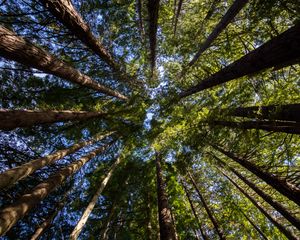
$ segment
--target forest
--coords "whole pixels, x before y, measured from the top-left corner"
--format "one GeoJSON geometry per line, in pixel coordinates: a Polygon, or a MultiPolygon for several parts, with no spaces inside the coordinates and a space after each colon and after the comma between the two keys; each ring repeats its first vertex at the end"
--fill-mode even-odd
{"type": "Polygon", "coordinates": [[[300,0],[14,0],[0,0],[0,240],[94,239],[109,240],[226,240],[295,240],[300,239],[300,20],[300,0]]]}

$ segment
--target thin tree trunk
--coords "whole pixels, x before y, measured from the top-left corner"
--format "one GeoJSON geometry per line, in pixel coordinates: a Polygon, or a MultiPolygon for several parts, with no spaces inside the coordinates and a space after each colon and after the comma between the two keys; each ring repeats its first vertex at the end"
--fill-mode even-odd
{"type": "Polygon", "coordinates": [[[86,146],[94,143],[101,140],[106,137],[111,136],[114,132],[108,132],[110,133],[100,135],[100,134],[96,135],[93,139],[85,141],[75,144],[68,148],[56,151],[56,152],[47,156],[33,160],[20,166],[8,170],[0,174],[0,190],[4,188],[8,188],[20,180],[24,178],[38,170],[48,165],[52,164],[58,160],[61,159],[67,155],[71,154],[86,146]]]}
{"type": "Polygon", "coordinates": [[[89,25],[85,22],[81,16],[76,10],[72,4],[71,0],[41,0],[47,10],[48,10],[65,26],[83,43],[88,47],[109,65],[113,70],[119,74],[119,80],[130,83],[133,79],[125,73],[124,69],[122,69],[120,65],[113,57],[105,47],[93,34],[90,29],[89,25]]]}
{"type": "Polygon", "coordinates": [[[150,195],[149,190],[146,195],[146,199],[147,203],[146,208],[146,235],[147,233],[146,239],[150,240],[154,239],[152,237],[152,233],[151,216],[151,208],[150,199],[150,195]]]}
{"type": "Polygon", "coordinates": [[[198,59],[205,50],[209,48],[211,44],[227,26],[234,18],[247,3],[250,0],[235,0],[234,2],[223,17],[222,18],[213,31],[208,37],[204,43],[203,43],[198,51],[188,65],[189,67],[193,65],[198,59]]]}
{"type": "Polygon", "coordinates": [[[7,29],[0,25],[0,56],[23,64],[29,67],[35,68],[44,72],[51,74],[82,86],[88,87],[105,94],[119,98],[123,100],[127,100],[127,97],[118,92],[106,87],[95,81],[88,76],[82,73],[61,60],[60,60],[43,49],[32,44],[21,37],[18,36],[13,32],[7,29]]]}
{"type": "Polygon", "coordinates": [[[20,127],[30,127],[37,124],[48,124],[58,122],[72,121],[79,120],[86,120],[92,118],[98,117],[102,117],[106,115],[106,113],[100,112],[75,111],[67,111],[69,110],[61,111],[49,110],[45,111],[23,110],[16,110],[0,109],[0,130],[11,130],[20,127]]]}
{"type": "Polygon", "coordinates": [[[158,20],[159,6],[160,0],[148,0],[148,4],[149,22],[149,32],[150,52],[150,60],[152,72],[152,74],[154,70],[156,65],[156,54],[157,36],[158,20]]]}
{"type": "Polygon", "coordinates": [[[225,121],[212,121],[208,122],[208,124],[214,126],[218,125],[227,127],[231,128],[250,129],[258,129],[271,132],[282,132],[291,134],[295,134],[299,135],[300,133],[300,123],[294,122],[274,121],[265,121],[257,120],[255,121],[245,121],[241,122],[225,121]]]}
{"type": "Polygon", "coordinates": [[[19,198],[16,202],[0,210],[0,236],[2,236],[11,228],[32,209],[37,206],[40,202],[59,186],[69,177],[75,173],[84,165],[93,158],[106,149],[113,143],[111,143],[101,147],[80,158],[80,159],[74,162],[63,168],[43,182],[39,184],[28,193],[19,198]]]}
{"type": "Polygon", "coordinates": [[[268,218],[270,222],[280,230],[288,239],[293,240],[297,240],[297,237],[296,237],[287,229],[280,223],[267,212],[258,202],[245,191],[235,182],[228,176],[223,172],[221,171],[224,176],[247,198],[251,201],[256,208],[267,218],[268,218]]]}
{"type": "Polygon", "coordinates": [[[143,42],[145,40],[145,36],[144,25],[142,15],[142,4],[141,0],[136,0],[136,5],[138,16],[138,22],[141,38],[143,42]]]}
{"type": "Polygon", "coordinates": [[[177,9],[174,23],[174,35],[176,35],[177,26],[180,13],[182,6],[183,0],[179,0],[177,9]]]}
{"type": "Polygon", "coordinates": [[[70,235],[70,239],[72,240],[76,240],[83,229],[88,219],[96,204],[98,199],[111,177],[116,167],[120,164],[121,160],[122,159],[118,158],[111,167],[109,171],[105,177],[102,181],[99,187],[93,196],[87,207],[83,213],[80,219],[70,235]]]}
{"type": "Polygon", "coordinates": [[[110,224],[115,211],[115,205],[113,205],[110,211],[108,218],[106,222],[105,227],[100,235],[100,239],[103,240],[108,240],[108,233],[110,224]]]}
{"type": "Polygon", "coordinates": [[[228,110],[228,115],[241,117],[254,118],[263,119],[274,120],[293,121],[299,123],[300,121],[300,104],[289,104],[285,105],[276,105],[262,106],[242,107],[236,108],[232,110],[228,110]]]}
{"type": "Polygon", "coordinates": [[[252,182],[246,178],[233,168],[229,166],[223,161],[215,156],[214,156],[216,160],[220,162],[223,166],[227,166],[227,168],[231,171],[240,179],[247,185],[255,192],[265,201],[268,203],[275,209],[299,230],[300,230],[300,220],[293,216],[283,205],[276,201],[262,190],[258,187],[252,182]]]}
{"type": "Polygon", "coordinates": [[[201,91],[227,82],[231,80],[239,78],[246,75],[253,74],[265,69],[273,67],[277,69],[290,65],[294,64],[299,61],[300,57],[300,24],[297,24],[281,34],[275,37],[256,49],[212,75],[202,81],[198,84],[180,93],[179,96],[180,99],[201,91]]]}
{"type": "Polygon", "coordinates": [[[156,163],[157,185],[157,195],[158,207],[159,219],[160,235],[160,239],[163,240],[176,240],[176,236],[174,227],[169,206],[168,205],[168,199],[166,191],[165,183],[163,177],[161,166],[161,156],[158,154],[156,154],[156,163]]]}
{"type": "Polygon", "coordinates": [[[201,235],[204,240],[209,240],[209,239],[206,235],[203,229],[202,228],[200,221],[196,212],[196,210],[192,201],[190,195],[186,186],[183,182],[182,180],[181,183],[184,189],[185,193],[190,205],[192,211],[198,225],[201,235]]]}
{"type": "Polygon", "coordinates": [[[216,231],[219,237],[219,238],[224,240],[226,239],[217,221],[213,215],[213,214],[209,208],[206,202],[206,201],[200,192],[200,191],[193,177],[189,171],[188,170],[188,175],[194,187],[197,192],[200,199],[209,217],[209,218],[213,224],[216,231]]]}
{"type": "Polygon", "coordinates": [[[266,182],[269,185],[275,189],[283,195],[300,206],[300,189],[290,183],[280,179],[276,176],[268,173],[260,169],[258,166],[247,160],[236,156],[232,153],[225,150],[215,145],[210,145],[218,151],[222,153],[248,170],[259,178],[266,182]]]}

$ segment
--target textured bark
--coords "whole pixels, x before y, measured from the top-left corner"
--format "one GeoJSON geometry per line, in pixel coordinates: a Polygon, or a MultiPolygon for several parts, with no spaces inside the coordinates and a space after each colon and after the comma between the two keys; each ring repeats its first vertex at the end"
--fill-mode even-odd
{"type": "Polygon", "coordinates": [[[238,60],[205,79],[198,84],[180,93],[178,97],[183,98],[206,89],[225,83],[231,80],[239,78],[246,75],[253,74],[265,69],[273,67],[277,69],[293,64],[294,64],[300,60],[300,24],[297,24],[281,34],[275,37],[256,49],[252,51],[238,60]]]}
{"type": "Polygon", "coordinates": [[[183,182],[182,180],[181,183],[184,189],[185,193],[190,205],[192,211],[198,225],[201,235],[204,240],[209,240],[209,239],[202,228],[200,221],[197,214],[196,210],[192,201],[190,195],[186,186],[183,182]]]}
{"type": "Polygon", "coordinates": [[[189,177],[203,205],[209,217],[209,218],[213,224],[214,227],[220,239],[224,240],[226,239],[217,221],[213,215],[213,214],[209,208],[207,203],[206,202],[206,201],[202,195],[193,177],[189,171],[188,173],[189,177]]]}
{"type": "Polygon", "coordinates": [[[63,168],[43,182],[39,184],[28,193],[19,198],[16,202],[0,210],[0,236],[2,236],[11,228],[22,218],[31,210],[35,207],[46,197],[54,190],[64,182],[67,178],[71,176],[75,173],[84,165],[93,158],[103,151],[108,148],[110,144],[108,144],[93,151],[86,155],[82,157],[78,160],[63,168]]]}
{"type": "Polygon", "coordinates": [[[105,113],[99,112],[75,111],[67,111],[69,110],[61,111],[49,110],[45,111],[41,111],[37,110],[38,111],[28,110],[16,110],[0,109],[0,130],[11,130],[20,127],[30,127],[37,124],[48,124],[57,122],[61,122],[79,120],[86,120],[91,118],[102,117],[106,115],[105,113]]]}
{"type": "Polygon", "coordinates": [[[283,195],[300,206],[300,189],[292,184],[280,179],[275,175],[272,175],[260,169],[258,166],[247,160],[236,156],[232,153],[221,148],[215,145],[212,145],[213,149],[214,148],[242,166],[258,177],[264,181],[283,195]]]}
{"type": "Polygon", "coordinates": [[[157,35],[158,21],[159,5],[160,1],[158,0],[148,0],[148,4],[149,24],[149,32],[150,52],[150,60],[152,72],[152,74],[154,70],[156,65],[156,55],[157,35]]]}
{"type": "Polygon", "coordinates": [[[211,121],[207,124],[214,126],[218,125],[232,128],[249,129],[258,129],[271,132],[280,132],[292,134],[300,134],[300,123],[296,122],[273,121],[265,121],[258,120],[254,121],[245,121],[241,122],[225,121],[211,121]]]}
{"type": "Polygon", "coordinates": [[[233,168],[224,163],[222,160],[216,157],[214,158],[225,166],[231,171],[240,179],[247,185],[255,192],[265,201],[268,203],[275,209],[291,223],[299,230],[300,230],[300,220],[293,216],[283,205],[276,201],[262,190],[255,184],[249,180],[233,168]]]}
{"type": "Polygon", "coordinates": [[[83,229],[85,225],[99,198],[101,194],[111,177],[115,169],[119,164],[121,160],[118,158],[111,167],[109,171],[105,177],[102,181],[99,187],[93,196],[87,207],[83,213],[80,219],[70,235],[70,239],[72,240],[76,240],[83,229]]]}
{"type": "Polygon", "coordinates": [[[67,155],[71,154],[88,145],[90,145],[104,138],[113,134],[113,132],[109,133],[95,136],[95,138],[75,144],[68,148],[57,151],[54,153],[44,157],[33,160],[27,163],[22,165],[6,171],[0,174],[0,190],[4,188],[8,188],[20,180],[35,172],[35,171],[40,169],[48,165],[52,164],[58,160],[61,159],[67,155]]]}
{"type": "Polygon", "coordinates": [[[92,79],[88,76],[75,69],[66,63],[52,55],[43,49],[34,45],[33,44],[18,36],[13,32],[7,29],[0,25],[0,56],[23,64],[29,67],[35,68],[47,73],[51,74],[82,86],[88,87],[105,94],[119,98],[123,100],[127,100],[127,97],[118,92],[113,90],[98,83],[92,79]]]}
{"type": "Polygon", "coordinates": [[[287,105],[276,105],[262,106],[242,107],[231,110],[228,110],[228,115],[241,117],[254,118],[263,119],[274,120],[293,121],[299,123],[300,123],[300,104],[289,104],[287,105]]]}
{"type": "Polygon", "coordinates": [[[166,191],[165,183],[163,179],[163,176],[161,166],[161,157],[158,153],[156,156],[156,163],[157,185],[157,195],[158,207],[159,219],[160,235],[160,239],[163,240],[176,240],[176,236],[174,227],[173,223],[170,209],[168,205],[168,199],[166,191]]]}
{"type": "Polygon", "coordinates": [[[223,172],[221,173],[247,198],[251,201],[256,208],[275,226],[289,239],[292,240],[297,240],[298,238],[296,237],[287,229],[273,217],[258,203],[260,202],[258,202],[245,191],[234,181],[227,175],[223,172]]]}
{"type": "Polygon", "coordinates": [[[174,35],[176,34],[177,26],[180,13],[182,6],[183,0],[179,0],[178,4],[175,18],[174,23],[174,35]]]}
{"type": "Polygon", "coordinates": [[[119,79],[125,82],[131,82],[131,77],[126,74],[123,70],[120,65],[112,56],[109,52],[97,38],[93,34],[90,29],[89,25],[85,22],[81,16],[76,10],[72,4],[71,0],[41,0],[47,10],[48,10],[65,26],[83,43],[88,47],[109,65],[115,72],[119,74],[119,79]]]}
{"type": "Polygon", "coordinates": [[[141,0],[136,0],[136,5],[138,17],[138,21],[139,29],[142,41],[146,40],[145,39],[145,35],[144,26],[142,15],[142,4],[141,0]]]}
{"type": "Polygon", "coordinates": [[[204,51],[209,48],[211,44],[227,26],[234,18],[247,3],[250,0],[235,0],[234,2],[223,17],[222,18],[213,31],[208,37],[204,43],[202,43],[200,48],[188,65],[188,66],[192,66],[199,58],[204,51]]]}

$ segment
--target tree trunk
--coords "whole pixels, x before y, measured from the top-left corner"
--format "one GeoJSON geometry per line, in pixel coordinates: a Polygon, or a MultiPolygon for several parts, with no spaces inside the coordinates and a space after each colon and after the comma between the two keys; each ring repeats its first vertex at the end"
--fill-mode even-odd
{"type": "Polygon", "coordinates": [[[76,240],[84,227],[99,198],[99,197],[110,179],[115,169],[119,164],[121,160],[118,158],[111,167],[105,178],[102,181],[99,187],[93,196],[90,202],[85,210],[82,215],[80,219],[70,235],[70,239],[72,240],[76,240]]]}
{"type": "Polygon", "coordinates": [[[78,160],[74,162],[63,168],[43,182],[39,184],[34,188],[27,194],[25,194],[12,204],[0,210],[0,236],[2,236],[22,218],[32,209],[35,207],[46,197],[69,177],[75,173],[84,165],[90,160],[109,147],[113,143],[111,143],[97,149],[82,157],[78,160]]]}
{"type": "Polygon", "coordinates": [[[273,67],[279,69],[286,66],[294,64],[299,61],[300,57],[300,24],[297,24],[281,34],[275,37],[256,49],[212,75],[202,81],[198,84],[180,93],[179,96],[180,99],[201,91],[227,82],[231,80],[239,78],[246,75],[253,74],[265,69],[273,67]]]}
{"type": "Polygon", "coordinates": [[[118,62],[116,61],[104,46],[93,34],[90,29],[90,28],[73,6],[71,0],[41,0],[47,10],[48,10],[65,26],[83,43],[95,53],[109,65],[115,72],[119,74],[119,80],[126,82],[130,82],[132,78],[125,73],[118,62]]]}
{"type": "Polygon", "coordinates": [[[177,26],[180,13],[182,6],[183,0],[179,0],[177,9],[175,18],[174,23],[174,35],[176,35],[177,26]]]}
{"type": "Polygon", "coordinates": [[[276,201],[262,190],[255,184],[242,175],[237,171],[233,168],[224,163],[223,161],[215,156],[214,156],[216,160],[220,162],[223,166],[227,166],[227,168],[231,171],[240,179],[247,185],[255,192],[265,201],[268,203],[275,209],[291,223],[299,230],[300,230],[300,220],[293,216],[283,205],[276,201]]]}
{"type": "Polygon", "coordinates": [[[295,122],[300,123],[300,104],[288,104],[286,105],[278,105],[260,106],[244,107],[246,108],[240,107],[232,110],[228,110],[228,115],[241,117],[254,118],[272,120],[276,120],[291,121],[295,122]]]}
{"type": "Polygon", "coordinates": [[[189,67],[193,65],[198,59],[205,50],[209,48],[212,43],[227,26],[234,18],[247,3],[250,0],[235,0],[234,2],[222,18],[213,31],[208,37],[204,43],[203,43],[198,51],[188,65],[189,67]]]}
{"type": "Polygon", "coordinates": [[[136,6],[138,17],[138,23],[141,39],[143,41],[145,40],[145,36],[144,25],[142,15],[142,4],[141,0],[136,0],[136,6]]]}
{"type": "Polygon", "coordinates": [[[283,195],[300,206],[300,189],[295,186],[292,184],[280,179],[276,176],[268,173],[262,170],[257,166],[251,162],[245,159],[240,158],[236,156],[232,153],[225,150],[215,145],[210,145],[214,148],[242,166],[248,170],[253,174],[264,181],[283,195]]]}
{"type": "Polygon", "coordinates": [[[105,227],[100,235],[100,239],[103,240],[108,240],[108,233],[110,224],[115,211],[115,205],[113,205],[110,211],[108,218],[106,222],[105,227]]]}
{"type": "Polygon", "coordinates": [[[258,202],[245,191],[227,175],[221,171],[224,176],[247,198],[251,201],[256,208],[267,218],[268,218],[270,222],[280,230],[288,239],[293,240],[297,240],[297,238],[287,229],[280,223],[267,212],[258,202]]]}
{"type": "Polygon", "coordinates": [[[183,182],[182,180],[181,183],[185,192],[186,196],[188,200],[192,211],[198,225],[201,235],[204,240],[209,240],[209,239],[206,235],[203,229],[202,228],[200,221],[196,212],[196,210],[192,201],[190,195],[186,186],[183,182]]]}
{"type": "Polygon", "coordinates": [[[62,122],[80,120],[86,120],[92,118],[105,116],[107,114],[100,112],[74,111],[67,111],[69,110],[61,111],[49,110],[45,111],[23,110],[16,110],[0,109],[0,130],[11,130],[20,127],[30,127],[37,124],[48,124],[58,122],[62,122]]]}
{"type": "Polygon", "coordinates": [[[212,121],[208,122],[208,124],[213,126],[217,125],[224,126],[231,128],[250,129],[258,129],[271,132],[282,132],[291,134],[295,134],[299,135],[300,133],[300,123],[291,122],[275,121],[263,121],[257,120],[255,121],[245,121],[241,122],[225,121],[212,121]]]}
{"type": "Polygon", "coordinates": [[[220,239],[224,240],[226,239],[218,223],[213,215],[213,214],[209,208],[206,202],[206,201],[200,192],[199,188],[198,188],[196,183],[193,177],[189,171],[188,170],[188,175],[194,187],[197,192],[200,199],[209,217],[209,218],[213,224],[216,231],[220,239]]]}
{"type": "Polygon", "coordinates": [[[176,236],[174,227],[169,206],[168,205],[168,201],[165,184],[163,177],[161,166],[161,156],[158,154],[156,154],[156,162],[157,184],[157,195],[158,207],[159,219],[160,235],[160,239],[163,240],[176,240],[176,236]]]}
{"type": "Polygon", "coordinates": [[[154,70],[156,65],[156,55],[157,35],[157,30],[159,7],[160,0],[148,0],[148,4],[149,24],[149,32],[150,52],[150,60],[152,72],[152,74],[154,70]]]}
{"type": "Polygon", "coordinates": [[[100,134],[96,135],[95,138],[75,144],[68,148],[57,151],[56,152],[45,157],[39,158],[31,161],[22,165],[6,171],[0,174],[0,190],[4,188],[8,188],[20,180],[27,177],[27,176],[44,167],[51,164],[60,159],[61,159],[67,155],[71,154],[88,145],[90,145],[107,137],[113,134],[113,132],[108,133],[100,136],[100,134]]]}
{"type": "Polygon", "coordinates": [[[0,56],[23,64],[29,67],[35,68],[47,73],[51,74],[69,81],[80,85],[88,87],[105,94],[119,98],[123,100],[127,100],[127,97],[118,92],[106,87],[95,81],[88,76],[75,69],[66,63],[58,59],[43,49],[34,45],[22,38],[18,36],[13,32],[7,29],[0,25],[0,56]]]}

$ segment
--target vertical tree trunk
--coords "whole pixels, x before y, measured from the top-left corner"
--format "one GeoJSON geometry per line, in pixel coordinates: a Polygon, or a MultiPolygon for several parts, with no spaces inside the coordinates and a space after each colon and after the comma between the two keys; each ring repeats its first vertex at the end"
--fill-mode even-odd
{"type": "Polygon", "coordinates": [[[179,0],[177,9],[174,22],[174,35],[176,35],[177,26],[180,13],[182,6],[183,0],[179,0]]]}
{"type": "Polygon", "coordinates": [[[204,43],[203,43],[198,51],[188,65],[189,67],[193,65],[198,59],[205,50],[209,48],[211,44],[227,26],[234,18],[247,3],[250,0],[235,0],[234,2],[223,17],[222,18],[213,31],[208,37],[204,43]]]}
{"type": "Polygon", "coordinates": [[[73,6],[71,0],[41,0],[47,10],[48,10],[64,25],[83,43],[88,47],[102,59],[116,72],[120,75],[119,79],[125,82],[131,82],[131,77],[127,75],[120,65],[112,56],[104,46],[93,34],[90,29],[90,28],[73,6]]]}
{"type": "Polygon", "coordinates": [[[179,96],[180,99],[201,91],[227,82],[231,80],[239,78],[246,75],[253,74],[265,69],[273,67],[277,69],[290,65],[294,64],[298,62],[300,57],[300,24],[297,24],[281,34],[275,37],[256,49],[252,51],[238,60],[205,79],[196,85],[180,93],[179,96]]]}
{"type": "Polygon", "coordinates": [[[213,215],[213,214],[209,208],[206,202],[206,201],[200,192],[200,191],[193,177],[189,171],[188,170],[188,175],[194,187],[197,192],[202,203],[210,219],[213,224],[216,231],[220,239],[224,240],[226,239],[217,221],[213,215]]]}
{"type": "Polygon", "coordinates": [[[0,190],[4,188],[8,188],[20,180],[27,177],[27,176],[44,167],[51,164],[60,159],[61,159],[67,155],[71,154],[88,145],[90,145],[94,143],[103,139],[104,138],[113,134],[113,132],[108,132],[110,133],[100,135],[100,134],[96,135],[93,139],[85,141],[75,144],[68,148],[57,151],[56,152],[45,157],[39,158],[22,165],[6,171],[0,174],[0,190]]]}
{"type": "Polygon", "coordinates": [[[108,218],[105,224],[105,228],[103,230],[100,235],[100,239],[103,240],[108,240],[108,235],[109,227],[115,211],[115,204],[113,204],[113,205],[108,216],[108,218]]]}
{"type": "Polygon", "coordinates": [[[254,118],[262,119],[275,120],[280,120],[289,121],[300,122],[300,104],[289,104],[285,105],[276,105],[262,106],[242,107],[236,108],[232,110],[228,110],[228,115],[241,117],[254,118]]]}
{"type": "Polygon", "coordinates": [[[143,20],[142,15],[142,4],[141,0],[136,0],[136,5],[138,17],[138,21],[139,29],[142,41],[146,40],[145,39],[145,33],[143,20]]]}
{"type": "Polygon", "coordinates": [[[255,192],[265,201],[268,203],[275,209],[299,230],[300,230],[300,220],[293,216],[283,205],[276,201],[270,196],[263,191],[255,184],[242,175],[237,171],[233,168],[224,163],[223,161],[215,156],[214,156],[216,160],[220,162],[222,165],[227,166],[227,168],[231,171],[240,179],[247,185],[255,192]]]}
{"type": "Polygon", "coordinates": [[[106,87],[95,81],[88,76],[75,69],[66,63],[58,59],[41,48],[34,45],[7,29],[0,25],[0,56],[23,64],[29,67],[35,68],[47,73],[51,74],[69,81],[80,85],[88,87],[105,94],[119,98],[123,100],[127,100],[127,97],[118,92],[106,87]]]}
{"type": "Polygon", "coordinates": [[[160,239],[163,240],[176,240],[176,236],[174,227],[171,215],[170,209],[168,205],[168,201],[165,184],[163,177],[161,166],[161,156],[158,154],[156,154],[156,162],[157,184],[157,193],[158,209],[159,219],[160,235],[160,239]]]}
{"type": "Polygon", "coordinates": [[[109,171],[105,177],[102,181],[99,187],[93,196],[91,200],[74,229],[73,230],[70,236],[70,239],[72,240],[76,240],[84,227],[99,198],[99,197],[110,179],[115,169],[119,164],[121,160],[122,159],[118,158],[111,167],[109,171]]]}
{"type": "Polygon", "coordinates": [[[253,198],[245,191],[235,182],[228,176],[223,172],[221,171],[224,176],[247,198],[251,201],[256,208],[267,218],[268,218],[270,222],[276,226],[288,239],[293,240],[297,240],[297,237],[296,237],[287,229],[280,223],[274,218],[253,198]]]}
{"type": "Polygon", "coordinates": [[[15,225],[17,221],[24,217],[29,211],[35,207],[46,197],[54,190],[64,182],[67,178],[71,176],[75,173],[84,165],[93,158],[103,151],[109,147],[113,143],[111,143],[97,149],[82,157],[78,160],[63,168],[43,182],[39,184],[28,193],[19,198],[16,202],[0,210],[0,236],[3,236],[9,229],[15,225]]]}
{"type": "Polygon", "coordinates": [[[50,111],[52,110],[44,111],[20,110],[14,110],[0,109],[0,130],[11,130],[20,127],[30,127],[37,124],[48,124],[50,123],[61,122],[79,120],[86,120],[92,118],[99,117],[103,117],[107,114],[101,112],[97,112],[75,111],[50,111]]]}
{"type": "Polygon", "coordinates": [[[233,153],[226,151],[215,145],[210,145],[214,148],[242,166],[258,177],[264,181],[283,195],[300,206],[300,189],[293,185],[285,181],[280,179],[276,176],[263,171],[257,166],[251,162],[245,159],[240,158],[234,155],[233,153]]]}
{"type": "Polygon", "coordinates": [[[209,239],[206,235],[203,229],[202,228],[200,221],[196,212],[196,210],[192,201],[190,195],[186,186],[183,182],[182,180],[181,183],[185,192],[186,196],[188,200],[192,211],[198,225],[201,235],[204,240],[209,240],[209,239]]]}

